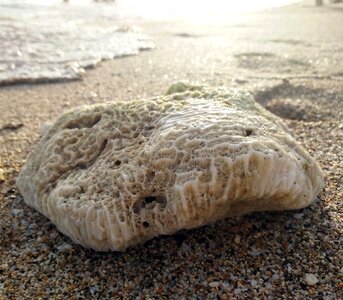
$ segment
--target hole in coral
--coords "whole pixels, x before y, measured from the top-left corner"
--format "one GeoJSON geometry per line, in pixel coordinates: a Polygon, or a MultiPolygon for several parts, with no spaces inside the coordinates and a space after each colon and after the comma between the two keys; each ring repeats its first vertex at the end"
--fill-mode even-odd
{"type": "Polygon", "coordinates": [[[78,141],[79,140],[75,137],[70,138],[72,139],[67,140],[67,144],[72,145],[77,143],[78,141]]]}
{"type": "Polygon", "coordinates": [[[77,167],[81,169],[87,169],[88,165],[88,164],[84,162],[81,162],[77,164],[77,167]]]}
{"type": "Polygon", "coordinates": [[[146,228],[150,226],[150,224],[148,222],[144,221],[143,224],[144,227],[146,228]]]}
{"type": "Polygon", "coordinates": [[[143,128],[141,132],[141,135],[145,137],[149,136],[151,133],[151,131],[156,127],[152,126],[147,126],[143,128]]]}
{"type": "Polygon", "coordinates": [[[146,177],[147,181],[152,181],[153,180],[155,176],[155,172],[150,170],[148,170],[146,174],[146,177]]]}
{"type": "Polygon", "coordinates": [[[156,204],[160,204],[160,208],[162,208],[162,209],[166,207],[167,201],[166,197],[159,195],[157,196],[148,196],[137,200],[132,206],[132,210],[135,214],[139,214],[140,213],[142,209],[154,209],[156,205],[156,204]]]}
{"type": "Polygon", "coordinates": [[[76,166],[77,168],[82,169],[86,169],[92,166],[100,155],[102,154],[105,149],[107,145],[107,139],[105,139],[102,143],[99,150],[98,154],[94,158],[87,162],[88,161],[82,161],[77,163],[76,166]]]}
{"type": "Polygon", "coordinates": [[[120,160],[116,160],[114,164],[117,166],[121,165],[121,161],[120,160]]]}
{"type": "Polygon", "coordinates": [[[162,207],[165,207],[167,202],[167,201],[166,197],[165,197],[161,195],[156,195],[158,196],[148,196],[144,198],[144,204],[147,205],[151,203],[155,203],[154,202],[161,204],[162,207]]]}
{"type": "Polygon", "coordinates": [[[135,214],[141,213],[140,212],[142,207],[142,203],[139,199],[139,201],[137,201],[133,204],[132,209],[135,214]]]}
{"type": "Polygon", "coordinates": [[[253,130],[251,129],[246,129],[245,132],[246,136],[249,136],[253,134],[253,130]]]}
{"type": "Polygon", "coordinates": [[[99,152],[98,156],[100,156],[105,149],[107,145],[108,141],[107,139],[103,139],[105,140],[103,141],[99,150],[99,152]]]}
{"type": "Polygon", "coordinates": [[[73,120],[69,121],[65,126],[65,128],[69,129],[73,129],[90,128],[97,124],[101,119],[101,115],[94,115],[96,116],[90,115],[86,115],[88,116],[83,116],[73,120]]]}
{"type": "Polygon", "coordinates": [[[147,126],[143,128],[145,129],[144,130],[150,131],[154,129],[156,127],[152,126],[147,126]]]}
{"type": "Polygon", "coordinates": [[[125,222],[125,218],[124,213],[120,213],[119,216],[119,220],[122,224],[123,223],[125,222]]]}
{"type": "Polygon", "coordinates": [[[147,196],[149,197],[145,197],[144,200],[145,204],[148,204],[156,201],[156,197],[154,196],[147,196]]]}

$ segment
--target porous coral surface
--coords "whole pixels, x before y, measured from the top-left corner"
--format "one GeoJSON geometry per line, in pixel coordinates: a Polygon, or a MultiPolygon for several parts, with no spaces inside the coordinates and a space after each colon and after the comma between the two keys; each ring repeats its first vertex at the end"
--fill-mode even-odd
{"type": "Polygon", "coordinates": [[[59,230],[71,237],[75,242],[97,250],[122,250],[162,234],[171,234],[181,229],[187,229],[201,226],[229,216],[240,215],[254,211],[297,209],[309,205],[316,197],[323,185],[322,171],[316,162],[289,134],[280,119],[267,111],[254,101],[250,94],[233,89],[176,85],[171,88],[169,94],[152,99],[110,103],[79,108],[62,115],[41,139],[23,168],[17,182],[19,188],[27,204],[39,211],[53,222],[59,230]]]}

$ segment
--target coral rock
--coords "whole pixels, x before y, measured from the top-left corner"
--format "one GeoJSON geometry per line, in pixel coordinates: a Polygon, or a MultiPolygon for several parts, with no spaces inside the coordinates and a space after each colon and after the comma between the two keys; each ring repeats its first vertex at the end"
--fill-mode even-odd
{"type": "Polygon", "coordinates": [[[42,213],[75,242],[97,250],[122,250],[160,235],[171,234],[181,229],[187,229],[201,226],[229,216],[240,215],[255,211],[299,209],[309,205],[316,197],[323,185],[323,174],[315,160],[289,134],[280,119],[257,104],[248,93],[224,88],[213,88],[179,85],[174,85],[165,96],[145,100],[110,103],[79,108],[63,114],[41,139],[21,171],[17,184],[27,204],[42,213]]]}

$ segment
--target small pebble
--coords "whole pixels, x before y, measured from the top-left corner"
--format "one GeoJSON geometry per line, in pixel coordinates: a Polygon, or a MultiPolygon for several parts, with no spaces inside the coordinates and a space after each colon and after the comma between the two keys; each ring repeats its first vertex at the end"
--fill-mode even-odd
{"type": "Polygon", "coordinates": [[[308,273],[306,273],[304,277],[305,281],[307,284],[307,285],[311,286],[315,285],[319,282],[317,278],[314,274],[308,273]]]}
{"type": "Polygon", "coordinates": [[[21,209],[12,209],[12,214],[15,216],[22,216],[24,213],[25,212],[21,209]]]}
{"type": "Polygon", "coordinates": [[[92,286],[90,287],[89,288],[89,293],[90,291],[91,295],[94,295],[96,291],[97,293],[98,289],[99,288],[92,286]]]}
{"type": "Polygon", "coordinates": [[[278,274],[273,274],[272,277],[273,282],[274,281],[278,281],[280,278],[278,274]]]}
{"type": "Polygon", "coordinates": [[[234,290],[234,294],[236,294],[236,295],[241,293],[241,288],[237,288],[235,289],[234,290]]]}
{"type": "Polygon", "coordinates": [[[294,215],[293,213],[293,218],[294,218],[298,220],[302,219],[304,215],[303,213],[295,213],[294,215]]]}
{"type": "Polygon", "coordinates": [[[57,250],[61,252],[68,252],[73,249],[72,245],[68,244],[69,243],[64,243],[64,244],[57,246],[57,250]]]}
{"type": "Polygon", "coordinates": [[[234,241],[236,244],[240,244],[241,239],[239,235],[237,235],[234,237],[234,241]]]}
{"type": "Polygon", "coordinates": [[[256,249],[257,248],[252,248],[252,249],[249,253],[253,256],[257,256],[261,255],[262,252],[256,249]]]}
{"type": "Polygon", "coordinates": [[[226,281],[224,282],[221,283],[221,284],[224,289],[228,289],[230,287],[230,283],[226,281]]]}
{"type": "Polygon", "coordinates": [[[10,188],[7,190],[7,194],[14,194],[16,191],[16,189],[14,188],[10,188]]]}
{"type": "Polygon", "coordinates": [[[266,282],[265,285],[266,288],[268,289],[272,289],[273,287],[271,283],[270,282],[266,282]]]}
{"type": "Polygon", "coordinates": [[[1,264],[0,267],[1,272],[2,271],[8,269],[9,265],[8,267],[8,264],[1,264]]]}
{"type": "Polygon", "coordinates": [[[256,285],[257,287],[257,281],[253,279],[251,280],[250,281],[251,286],[255,287],[256,285]]]}
{"type": "Polygon", "coordinates": [[[214,281],[209,283],[210,287],[215,288],[215,287],[219,287],[220,283],[218,281],[214,281]]]}

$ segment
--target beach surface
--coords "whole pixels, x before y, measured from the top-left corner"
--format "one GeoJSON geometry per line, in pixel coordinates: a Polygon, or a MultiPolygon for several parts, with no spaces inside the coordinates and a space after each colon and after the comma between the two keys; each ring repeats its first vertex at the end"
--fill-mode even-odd
{"type": "Polygon", "coordinates": [[[327,4],[323,7],[315,7],[313,1],[304,1],[286,7],[235,17],[209,24],[184,20],[154,21],[142,20],[126,26],[137,25],[152,38],[156,48],[138,55],[106,61],[86,73],[83,80],[57,83],[0,86],[0,299],[343,299],[343,189],[343,5],[327,4]],[[171,83],[183,80],[213,86],[227,86],[250,90],[259,103],[284,119],[295,139],[301,143],[320,164],[325,174],[325,186],[316,203],[307,208],[297,211],[258,213],[220,221],[215,224],[165,237],[157,238],[123,253],[98,253],[75,244],[67,237],[60,233],[50,221],[26,205],[16,187],[15,181],[22,166],[43,130],[63,112],[77,106],[112,101],[146,98],[163,94],[171,83]]]}

